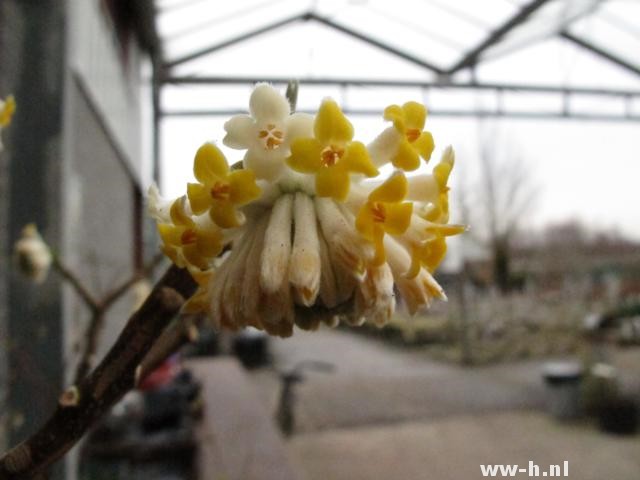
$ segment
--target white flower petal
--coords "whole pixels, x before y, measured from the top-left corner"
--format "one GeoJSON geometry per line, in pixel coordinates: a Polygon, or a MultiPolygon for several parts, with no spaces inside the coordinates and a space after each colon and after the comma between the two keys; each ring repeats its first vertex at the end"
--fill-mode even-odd
{"type": "Polygon", "coordinates": [[[255,124],[253,119],[247,115],[235,115],[224,124],[224,128],[227,133],[223,140],[224,145],[236,149],[245,149],[250,148],[253,144],[253,140],[255,136],[255,124]]]}
{"type": "Polygon", "coordinates": [[[312,306],[316,300],[319,291],[321,271],[320,250],[315,211],[313,200],[305,194],[298,192],[295,196],[293,209],[295,229],[293,247],[289,265],[289,281],[294,288],[300,303],[306,306],[312,306]]]}
{"type": "Polygon", "coordinates": [[[260,266],[260,284],[263,290],[268,293],[274,293],[280,289],[288,272],[290,254],[291,250],[291,237],[292,215],[293,196],[288,194],[279,198],[274,205],[270,216],[269,223],[265,235],[264,248],[262,252],[260,266]]]}
{"type": "Polygon", "coordinates": [[[285,127],[286,131],[285,136],[285,144],[287,148],[295,138],[305,138],[314,136],[313,132],[314,116],[306,113],[295,113],[290,115],[285,122],[285,127]]]}
{"type": "Polygon", "coordinates": [[[367,147],[372,163],[378,167],[389,163],[397,152],[398,146],[402,137],[394,127],[389,127],[382,132],[374,141],[370,143],[367,147]]]}
{"type": "Polygon", "coordinates": [[[275,88],[268,84],[263,83],[256,86],[250,98],[250,111],[252,116],[260,124],[268,122],[281,122],[290,112],[290,106],[286,98],[281,94],[275,88]]]}
{"type": "Polygon", "coordinates": [[[284,161],[284,157],[279,150],[269,151],[258,149],[249,149],[246,153],[243,162],[244,168],[253,170],[257,178],[273,182],[279,178],[283,171],[285,166],[284,161]]]}

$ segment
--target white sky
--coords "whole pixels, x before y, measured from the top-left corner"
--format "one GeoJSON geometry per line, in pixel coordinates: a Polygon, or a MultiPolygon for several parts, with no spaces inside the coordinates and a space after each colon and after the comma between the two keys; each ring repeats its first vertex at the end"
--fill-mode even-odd
{"type": "MultiPolygon", "coordinates": [[[[640,126],[636,123],[506,119],[490,121],[501,134],[495,141],[495,151],[511,150],[518,153],[528,165],[540,188],[536,204],[525,225],[534,226],[576,218],[598,229],[614,229],[640,240],[640,126]]],[[[364,77],[431,80],[424,71],[345,36],[311,24],[295,25],[178,67],[181,73],[207,73],[217,75],[236,75],[364,77]]],[[[478,77],[486,81],[640,89],[640,78],[559,40],[550,40],[534,44],[487,63],[477,71],[478,77]]],[[[184,194],[185,183],[190,180],[193,154],[204,141],[222,141],[224,117],[169,117],[162,120],[162,145],[163,193],[169,197],[184,194]]],[[[472,180],[477,174],[478,128],[476,119],[431,116],[426,125],[436,139],[436,159],[443,147],[452,144],[457,152],[457,164],[453,176],[453,188],[462,169],[465,177],[472,180]]],[[[371,107],[383,109],[385,105],[410,100],[424,101],[433,108],[456,108],[469,102],[492,103],[483,95],[447,95],[417,90],[372,89],[349,90],[345,96],[351,108],[371,107]]],[[[165,109],[229,108],[247,107],[250,89],[246,87],[181,88],[168,87],[162,99],[165,109]]],[[[335,87],[303,87],[300,92],[299,105],[305,108],[317,106],[323,96],[333,96],[340,102],[344,93],[335,87]]],[[[559,100],[547,96],[505,97],[505,106],[516,109],[556,108],[559,100]]],[[[368,142],[385,126],[380,118],[353,116],[357,139],[368,142]]],[[[618,112],[625,107],[619,102],[583,98],[572,100],[572,105],[581,111],[618,112]]],[[[601,31],[603,26],[594,21],[577,25],[582,32],[601,31]]],[[[167,14],[164,29],[180,31],[179,19],[172,23],[167,14]]],[[[622,37],[617,44],[627,55],[629,38],[622,37]]],[[[241,158],[242,153],[225,150],[232,162],[241,158]]],[[[635,114],[640,113],[640,100],[631,105],[635,114]]]]}

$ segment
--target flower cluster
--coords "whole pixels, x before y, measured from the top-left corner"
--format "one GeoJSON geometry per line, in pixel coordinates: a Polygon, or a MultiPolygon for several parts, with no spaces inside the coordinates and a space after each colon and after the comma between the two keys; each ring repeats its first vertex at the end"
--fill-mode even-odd
{"type": "Polygon", "coordinates": [[[424,128],[427,113],[425,107],[415,102],[391,106],[384,110],[384,119],[393,123],[368,146],[356,140],[353,126],[333,99],[324,100],[315,116],[290,112],[289,101],[270,85],[260,83],[250,97],[250,114],[234,116],[225,125],[224,145],[245,152],[240,168],[230,167],[221,150],[212,143],[205,143],[195,154],[194,171],[196,182],[188,184],[186,195],[170,202],[163,202],[155,188],[150,191],[149,208],[157,223],[164,253],[178,266],[187,267],[200,287],[185,308],[192,312],[206,312],[216,326],[234,329],[253,326],[279,336],[291,336],[294,324],[306,329],[316,329],[321,323],[335,325],[342,320],[355,325],[368,321],[384,326],[396,308],[396,292],[412,314],[429,305],[434,298],[446,299],[445,294],[432,275],[446,253],[446,237],[462,232],[465,227],[449,224],[448,191],[447,183],[454,161],[453,149],[447,148],[431,173],[404,174],[415,170],[428,161],[434,148],[433,138],[424,128]],[[396,168],[387,178],[381,178],[379,168],[390,163],[396,168]]]}
{"type": "MultiPolygon", "coordinates": [[[[9,125],[12,117],[15,111],[16,105],[14,97],[10,95],[4,100],[0,98],[0,133],[3,128],[9,125]]],[[[3,145],[0,136],[0,151],[4,150],[3,149],[3,145]]]]}

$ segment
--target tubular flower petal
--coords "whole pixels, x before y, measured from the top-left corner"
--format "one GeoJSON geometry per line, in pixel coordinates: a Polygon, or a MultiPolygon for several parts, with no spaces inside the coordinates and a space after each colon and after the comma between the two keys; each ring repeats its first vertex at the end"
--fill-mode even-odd
{"type": "Polygon", "coordinates": [[[416,102],[408,102],[401,106],[397,105],[392,105],[386,108],[384,112],[384,116],[385,120],[392,121],[399,138],[396,149],[391,158],[393,165],[406,171],[411,171],[417,169],[420,165],[420,156],[426,161],[429,160],[434,148],[434,142],[431,133],[423,130],[427,114],[426,108],[422,105],[416,102]]]}
{"type": "Polygon", "coordinates": [[[462,233],[464,226],[449,224],[448,181],[455,159],[449,147],[431,173],[407,178],[402,170],[382,179],[376,167],[392,161],[400,169],[411,170],[430,155],[434,145],[429,134],[423,131],[427,110],[417,102],[387,108],[384,116],[393,123],[368,147],[354,139],[354,128],[333,100],[323,100],[315,118],[291,113],[288,103],[272,86],[258,84],[250,99],[250,115],[235,116],[225,124],[227,147],[247,149],[241,169],[232,171],[221,151],[212,144],[204,144],[194,157],[194,182],[187,184],[187,194],[170,203],[162,202],[156,189],[149,189],[149,213],[157,220],[164,251],[177,265],[188,268],[199,287],[183,309],[190,313],[207,313],[214,327],[235,330],[250,326],[284,337],[291,335],[295,326],[313,331],[323,324],[334,327],[341,321],[356,326],[368,321],[380,327],[388,322],[398,303],[404,303],[412,314],[426,307],[436,298],[446,300],[444,292],[432,275],[446,254],[446,236],[462,233]],[[363,177],[378,177],[370,182],[363,177]]]}
{"type": "Polygon", "coordinates": [[[221,228],[229,228],[238,227],[242,222],[242,215],[238,213],[236,207],[246,204],[259,197],[261,192],[260,188],[257,186],[254,173],[250,170],[238,170],[230,172],[226,159],[220,150],[214,144],[206,143],[197,151],[194,162],[194,174],[199,183],[188,183],[187,192],[192,211],[197,215],[208,212],[212,220],[221,228]]]}
{"type": "Polygon", "coordinates": [[[313,120],[310,115],[297,113],[291,115],[288,100],[269,84],[259,84],[254,90],[250,99],[250,115],[238,115],[233,117],[225,123],[224,127],[227,133],[223,140],[224,144],[232,148],[247,150],[244,159],[244,167],[252,170],[258,179],[275,180],[282,174],[284,167],[284,160],[290,153],[290,146],[292,139],[302,136],[311,136],[313,120]]]}
{"type": "Polygon", "coordinates": [[[322,197],[329,197],[341,202],[346,199],[349,192],[350,182],[350,174],[363,174],[369,177],[375,177],[379,172],[370,160],[366,147],[360,142],[352,141],[354,132],[351,124],[334,101],[327,99],[322,102],[314,123],[314,138],[299,138],[292,141],[291,148],[291,154],[286,160],[288,165],[297,172],[316,175],[316,193],[322,197]]]}

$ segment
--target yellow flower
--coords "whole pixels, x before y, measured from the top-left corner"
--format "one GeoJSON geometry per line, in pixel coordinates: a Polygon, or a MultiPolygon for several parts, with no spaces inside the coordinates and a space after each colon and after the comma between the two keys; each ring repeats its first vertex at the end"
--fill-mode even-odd
{"type": "Polygon", "coordinates": [[[221,253],[223,245],[223,235],[219,228],[212,224],[203,226],[197,223],[186,211],[186,198],[183,196],[173,202],[170,211],[171,222],[159,223],[157,227],[163,243],[162,250],[176,265],[183,267],[191,265],[203,270],[207,270],[212,259],[221,253]]]}
{"type": "Polygon", "coordinates": [[[356,219],[356,229],[368,240],[374,243],[375,249],[374,265],[380,265],[385,262],[384,239],[385,232],[391,235],[401,235],[406,231],[410,224],[413,211],[413,204],[409,202],[402,203],[407,193],[407,181],[403,173],[397,172],[388,179],[388,180],[371,192],[366,203],[361,208],[356,219]]]}
{"type": "Polygon", "coordinates": [[[423,130],[427,114],[427,110],[423,105],[416,102],[408,102],[401,106],[397,105],[392,105],[386,108],[384,112],[384,118],[389,121],[393,122],[395,129],[400,135],[400,139],[395,154],[392,159],[393,165],[406,171],[411,171],[417,169],[420,165],[420,157],[428,161],[434,149],[434,142],[431,133],[423,130]]]}
{"type": "Polygon", "coordinates": [[[316,194],[321,197],[330,197],[338,201],[345,201],[350,189],[350,174],[357,173],[372,177],[377,175],[378,171],[371,162],[365,146],[360,142],[352,141],[354,133],[352,125],[344,115],[334,100],[326,99],[321,105],[314,123],[314,138],[299,138],[292,141],[291,148],[291,155],[287,160],[287,164],[293,169],[299,172],[309,174],[315,174],[316,184],[316,194]]]}
{"type": "Polygon", "coordinates": [[[199,183],[188,183],[187,192],[193,214],[199,215],[208,212],[212,220],[221,228],[232,228],[241,225],[243,218],[235,207],[246,204],[259,197],[261,190],[257,185],[254,173],[250,170],[244,170],[229,171],[229,166],[222,152],[214,145],[210,143],[206,143],[197,151],[194,162],[194,174],[199,183]]]}
{"type": "Polygon", "coordinates": [[[4,127],[8,126],[15,111],[16,107],[16,103],[14,98],[11,94],[4,101],[0,99],[0,127],[4,127]]]}
{"type": "MultiPolygon", "coordinates": [[[[0,133],[2,128],[8,126],[15,111],[16,105],[14,97],[11,95],[4,100],[0,99],[0,133]]],[[[3,149],[3,144],[0,138],[0,151],[4,150],[3,149]]]]}
{"type": "Polygon", "coordinates": [[[196,292],[192,297],[188,299],[182,309],[183,312],[189,314],[196,314],[201,312],[205,312],[209,310],[210,297],[209,286],[214,274],[214,269],[203,270],[205,271],[199,270],[189,269],[190,274],[199,287],[196,292]]]}

